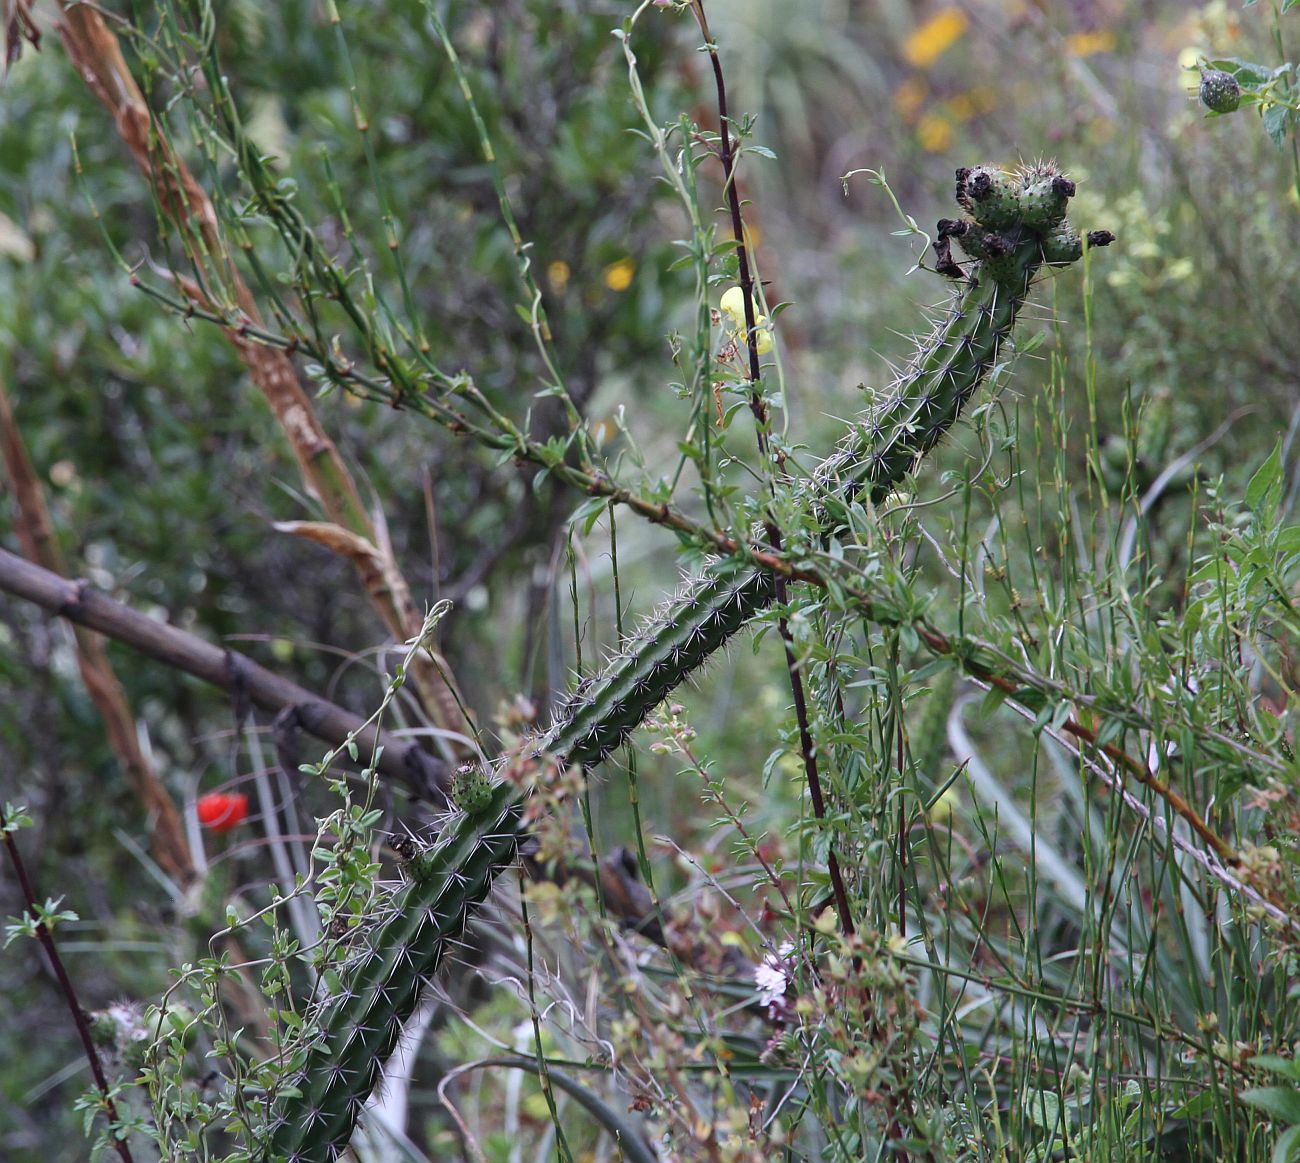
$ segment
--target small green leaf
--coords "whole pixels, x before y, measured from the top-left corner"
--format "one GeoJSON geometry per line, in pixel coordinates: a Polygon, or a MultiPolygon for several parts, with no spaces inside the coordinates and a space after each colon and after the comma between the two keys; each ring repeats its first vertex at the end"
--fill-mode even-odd
{"type": "Polygon", "coordinates": [[[1001,686],[991,686],[980,705],[980,713],[982,717],[987,717],[997,710],[1009,695],[1001,686]]]}
{"type": "Polygon", "coordinates": [[[1242,1101],[1263,1111],[1272,1120],[1293,1126],[1300,1123],[1300,1091],[1287,1087],[1250,1088],[1239,1095],[1242,1101]]]}
{"type": "Polygon", "coordinates": [[[607,503],[604,498],[597,497],[587,499],[579,505],[571,515],[569,519],[571,525],[581,527],[583,534],[588,536],[595,524],[607,509],[607,503]]]}
{"type": "Polygon", "coordinates": [[[1275,1145],[1271,1158],[1271,1163],[1293,1163],[1300,1158],[1300,1126],[1292,1126],[1280,1135],[1275,1145]]]}
{"type": "Polygon", "coordinates": [[[1273,78],[1274,71],[1266,66],[1232,57],[1209,61],[1211,68],[1232,74],[1240,84],[1248,86],[1257,86],[1265,84],[1273,78]]]}
{"type": "Polygon", "coordinates": [[[1026,1095],[1022,1108],[1027,1117],[1040,1128],[1050,1133],[1054,1138],[1061,1121],[1061,1104],[1057,1095],[1050,1091],[1038,1091],[1026,1095]]]}
{"type": "Polygon", "coordinates": [[[1288,137],[1292,119],[1292,111],[1285,106],[1275,104],[1267,107],[1264,111],[1262,117],[1264,127],[1275,147],[1281,149],[1285,144],[1288,137]]]}
{"type": "Polygon", "coordinates": [[[1254,511],[1258,511],[1270,491],[1280,482],[1282,473],[1280,440],[1275,445],[1269,456],[1252,477],[1247,488],[1245,498],[1247,506],[1254,511]]]}
{"type": "Polygon", "coordinates": [[[1096,742],[1099,747],[1110,743],[1114,743],[1123,733],[1125,726],[1124,722],[1117,718],[1106,718],[1097,734],[1096,742]]]}

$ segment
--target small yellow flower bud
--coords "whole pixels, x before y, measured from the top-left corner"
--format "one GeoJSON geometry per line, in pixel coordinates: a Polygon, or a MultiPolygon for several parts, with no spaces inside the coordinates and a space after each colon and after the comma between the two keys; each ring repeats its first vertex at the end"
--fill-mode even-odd
{"type": "Polygon", "coordinates": [[[722,295],[720,303],[720,310],[729,317],[734,325],[743,328],[745,324],[744,311],[744,298],[742,289],[738,286],[733,286],[722,295]]]}
{"type": "MultiPolygon", "coordinates": [[[[738,338],[743,338],[746,331],[746,325],[743,290],[738,286],[733,286],[722,295],[719,306],[721,313],[725,315],[738,338]]],[[[774,343],[771,325],[766,316],[759,313],[757,302],[754,303],[755,337],[758,355],[765,355],[773,350],[774,343]]]]}
{"type": "Polygon", "coordinates": [[[934,826],[942,826],[951,823],[954,814],[954,810],[958,803],[958,797],[954,789],[950,786],[931,804],[927,812],[927,817],[930,824],[934,826]]]}

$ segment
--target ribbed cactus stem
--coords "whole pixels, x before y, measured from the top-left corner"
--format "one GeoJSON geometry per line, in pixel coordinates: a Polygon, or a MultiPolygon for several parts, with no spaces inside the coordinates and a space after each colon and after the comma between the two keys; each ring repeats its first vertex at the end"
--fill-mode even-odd
{"type": "Polygon", "coordinates": [[[655,706],[692,673],[758,612],[775,600],[775,586],[772,576],[733,558],[720,561],[665,607],[664,611],[624,643],[624,649],[597,677],[580,685],[563,705],[550,731],[539,740],[538,750],[563,757],[567,762],[593,766],[615,749],[655,706]]]}
{"type": "MultiPolygon", "coordinates": [[[[843,505],[865,491],[876,504],[886,497],[948,430],[996,360],[1001,343],[1010,332],[1039,260],[1039,246],[1026,243],[1018,254],[1018,274],[1011,285],[973,276],[957,295],[944,320],[921,349],[885,403],[865,415],[815,473],[823,533],[828,536],[843,524],[843,505]]],[[[539,749],[591,766],[614,750],[650,711],[750,620],[775,600],[776,588],[771,574],[730,558],[719,563],[675,599],[633,637],[599,675],[579,686],[558,711],[554,725],[539,743],[539,749]]]]}
{"type": "MultiPolygon", "coordinates": [[[[451,821],[437,844],[407,860],[410,883],[394,896],[386,915],[373,922],[357,958],[341,972],[342,986],[310,1015],[303,1065],[291,1078],[293,1093],[281,1094],[260,1144],[263,1163],[328,1163],[345,1149],[361,1111],[429,976],[433,974],[502,869],[512,862],[525,830],[520,787],[462,771],[451,793],[464,814],[451,821]]],[[[821,535],[828,537],[845,524],[846,501],[864,494],[877,503],[885,498],[949,429],[997,360],[1040,266],[1072,262],[1082,254],[1083,240],[1066,222],[1063,209],[1075,186],[1049,166],[1039,165],[1014,176],[986,167],[958,171],[958,199],[970,217],[940,222],[937,269],[962,281],[947,312],[882,404],[865,414],[813,476],[821,535]],[[974,262],[967,272],[951,256],[954,239],[974,262]]],[[[564,764],[596,765],[618,746],[645,716],[775,597],[773,576],[735,558],[716,563],[631,639],[600,675],[581,684],[560,709],[550,730],[534,740],[532,754],[548,753],[564,764]]],[[[1087,236],[1091,245],[1105,245],[1112,236],[1101,231],[1087,236]]]]}
{"type": "Polygon", "coordinates": [[[885,499],[954,424],[960,412],[997,362],[1002,343],[1009,336],[1041,259],[1039,242],[1024,240],[1011,255],[1001,256],[1006,270],[999,280],[977,270],[955,296],[942,321],[924,344],[888,398],[858,421],[834,454],[818,468],[815,478],[820,490],[832,498],[852,499],[865,492],[875,504],[885,499]]]}
{"type": "MultiPolygon", "coordinates": [[[[1044,163],[1013,175],[986,166],[958,170],[957,199],[972,216],[940,223],[936,245],[940,271],[963,281],[941,322],[927,338],[885,402],[861,418],[814,475],[822,535],[828,537],[844,524],[845,503],[864,493],[876,504],[890,494],[953,425],[965,405],[996,364],[1041,264],[1062,265],[1082,256],[1082,240],[1065,221],[1064,208],[1076,185],[1044,163]],[[951,257],[953,239],[976,261],[967,273],[951,257]]],[[[537,747],[576,763],[595,764],[615,749],[652,709],[753,617],[775,600],[776,587],[769,573],[730,560],[715,565],[636,634],[600,674],[580,685],[558,710],[554,724],[537,747]]],[[[1105,246],[1113,236],[1096,231],[1088,237],[1092,245],[1105,246]]]]}
{"type": "Polygon", "coordinates": [[[405,864],[410,882],[394,896],[384,915],[365,936],[357,957],[343,969],[341,990],[325,999],[309,1019],[319,1032],[308,1044],[304,1064],[291,1082],[299,1094],[280,1100],[261,1156],[265,1163],[329,1163],[346,1148],[364,1103],[379,1081],[381,1070],[430,977],[436,972],[450,946],[461,938],[472,910],[483,901],[497,875],[514,860],[522,832],[519,790],[502,782],[479,811],[459,818],[431,848],[414,854],[405,864]]]}

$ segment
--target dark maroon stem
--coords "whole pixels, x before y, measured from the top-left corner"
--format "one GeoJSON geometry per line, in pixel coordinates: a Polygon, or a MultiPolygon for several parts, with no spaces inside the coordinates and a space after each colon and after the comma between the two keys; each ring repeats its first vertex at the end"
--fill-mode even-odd
{"type": "MultiPolygon", "coordinates": [[[[740,283],[744,304],[748,361],[748,380],[751,386],[749,405],[755,420],[759,451],[766,461],[771,455],[768,434],[769,416],[758,387],[760,368],[753,300],[754,283],[745,239],[742,210],[737,181],[737,159],[732,150],[725,81],[722,65],[709,29],[702,0],[695,0],[693,11],[705,40],[715,79],[719,116],[719,157],[724,173],[724,190],[737,250],[740,283]]],[[[825,801],[810,728],[802,677],[787,620],[782,616],[777,623],[784,648],[800,736],[800,746],[814,814],[818,820],[825,821],[825,801]]],[[[854,932],[848,897],[839,863],[832,846],[828,853],[828,870],[841,926],[847,935],[854,932]]],[[[781,553],[783,542],[780,531],[772,521],[767,521],[766,532],[776,552],[781,553]]],[[[788,602],[785,578],[775,578],[776,602],[783,606],[788,602]]],[[[779,472],[784,472],[784,456],[778,451],[774,458],[779,472]]]]}
{"type": "MultiPolygon", "coordinates": [[[[71,1013],[97,1086],[101,1094],[105,1111],[114,1127],[121,1122],[92,1037],[88,1016],[79,1003],[74,986],[60,957],[51,930],[44,921],[40,920],[36,895],[4,810],[0,806],[0,833],[20,887],[27,913],[36,921],[36,935],[50,962],[60,990],[71,1013]]],[[[110,1130],[116,1151],[124,1163],[134,1163],[125,1140],[117,1138],[115,1130],[110,1130]]]]}

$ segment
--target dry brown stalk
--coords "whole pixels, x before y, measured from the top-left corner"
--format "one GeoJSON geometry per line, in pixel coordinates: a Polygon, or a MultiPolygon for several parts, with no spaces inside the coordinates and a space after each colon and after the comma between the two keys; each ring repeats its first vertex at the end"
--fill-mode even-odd
{"type": "MultiPolygon", "coordinates": [[[[65,3],[58,29],[69,56],[91,91],[113,117],[115,129],[150,186],[164,216],[175,226],[194,268],[224,286],[235,306],[218,300],[216,292],[193,278],[176,280],[193,303],[232,321],[225,330],[254,382],[269,404],[296,457],[304,481],[340,534],[331,540],[314,538],[351,559],[374,606],[398,642],[418,636],[422,621],[385,538],[365,508],[347,466],[320,422],[288,353],[252,341],[247,329],[262,326],[254,296],[236,267],[211,199],[171,144],[162,125],[155,120],[123,56],[117,37],[92,5],[65,3]]],[[[419,656],[413,663],[411,676],[420,699],[437,725],[464,734],[469,726],[441,661],[419,656]]]]}
{"type": "Polygon", "coordinates": [[[419,797],[442,802],[450,777],[448,765],[423,751],[417,743],[395,735],[269,671],[246,656],[221,647],[137,611],[92,588],[86,581],[73,581],[0,548],[0,591],[30,601],[78,626],[91,629],[178,670],[239,695],[254,706],[271,713],[293,712],[293,725],[339,748],[352,738],[363,757],[381,751],[376,770],[409,786],[419,797]]]}
{"type": "MultiPolygon", "coordinates": [[[[77,663],[88,693],[105,726],[110,745],[134,787],[150,831],[152,853],[159,866],[185,888],[197,877],[180,815],[138,739],[131,710],[124,691],[109,660],[101,636],[74,623],[77,663]]],[[[30,459],[4,386],[0,379],[0,452],[17,504],[16,532],[28,558],[54,573],[65,574],[65,564],[49,514],[41,482],[30,459]]]]}

